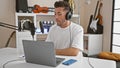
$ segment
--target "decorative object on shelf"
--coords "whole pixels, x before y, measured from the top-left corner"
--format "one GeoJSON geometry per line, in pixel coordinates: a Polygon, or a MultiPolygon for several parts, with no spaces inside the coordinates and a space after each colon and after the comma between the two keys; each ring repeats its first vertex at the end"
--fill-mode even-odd
{"type": "Polygon", "coordinates": [[[41,7],[38,5],[34,5],[33,10],[34,13],[38,13],[42,12],[43,13],[47,13],[48,11],[48,7],[41,7]]]}
{"type": "Polygon", "coordinates": [[[54,21],[40,21],[39,23],[40,29],[42,33],[48,33],[51,26],[54,25],[54,21]]]}
{"type": "Polygon", "coordinates": [[[38,13],[42,12],[43,13],[47,13],[51,11],[52,13],[54,10],[54,8],[44,7],[40,7],[40,5],[36,5],[38,4],[34,5],[33,10],[34,13],[38,13]]]}

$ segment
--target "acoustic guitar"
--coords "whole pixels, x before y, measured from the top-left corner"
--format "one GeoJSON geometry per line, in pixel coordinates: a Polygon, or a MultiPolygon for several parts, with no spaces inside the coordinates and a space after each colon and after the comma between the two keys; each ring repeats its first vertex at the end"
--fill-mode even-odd
{"type": "Polygon", "coordinates": [[[97,17],[95,18],[99,19],[97,23],[97,32],[95,33],[100,34],[104,33],[103,32],[103,23],[102,16],[100,12],[101,8],[102,8],[103,4],[104,3],[100,2],[98,13],[97,17]]]}
{"type": "Polygon", "coordinates": [[[34,13],[40,13],[40,12],[44,13],[48,13],[49,10],[48,7],[41,7],[38,5],[34,5],[33,10],[34,13]]]}
{"type": "Polygon", "coordinates": [[[103,5],[103,3],[100,3],[100,4],[97,17],[99,20],[98,19],[98,24],[103,25],[103,23],[102,16],[100,12],[103,5]]]}

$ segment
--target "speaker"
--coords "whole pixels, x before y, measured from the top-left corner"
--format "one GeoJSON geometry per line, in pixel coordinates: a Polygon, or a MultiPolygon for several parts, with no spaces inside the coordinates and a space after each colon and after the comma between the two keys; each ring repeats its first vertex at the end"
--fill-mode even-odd
{"type": "Polygon", "coordinates": [[[67,12],[65,17],[67,21],[68,20],[71,19],[73,14],[73,10],[70,8],[71,9],[67,12]]]}
{"type": "Polygon", "coordinates": [[[16,0],[16,12],[21,12],[26,13],[28,10],[28,5],[27,0],[16,0]]]}

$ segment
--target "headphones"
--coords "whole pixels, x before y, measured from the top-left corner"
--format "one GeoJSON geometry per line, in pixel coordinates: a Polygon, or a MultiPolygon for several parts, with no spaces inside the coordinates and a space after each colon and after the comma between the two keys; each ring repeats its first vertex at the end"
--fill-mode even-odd
{"type": "Polygon", "coordinates": [[[67,11],[65,18],[67,19],[65,20],[70,20],[71,19],[73,14],[73,10],[70,8],[68,12],[67,11]]]}

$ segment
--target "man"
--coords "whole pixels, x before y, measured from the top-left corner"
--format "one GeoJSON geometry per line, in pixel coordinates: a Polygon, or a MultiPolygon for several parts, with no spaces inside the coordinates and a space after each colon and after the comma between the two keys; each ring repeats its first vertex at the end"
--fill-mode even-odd
{"type": "Polygon", "coordinates": [[[46,40],[47,41],[53,42],[55,46],[56,52],[57,55],[61,55],[72,56],[77,56],[80,50],[83,50],[83,28],[80,26],[68,20],[71,18],[66,18],[66,14],[71,11],[70,8],[69,3],[65,1],[56,1],[54,5],[55,9],[55,16],[56,24],[51,27],[49,32],[48,35],[48,36],[46,40]]]}

